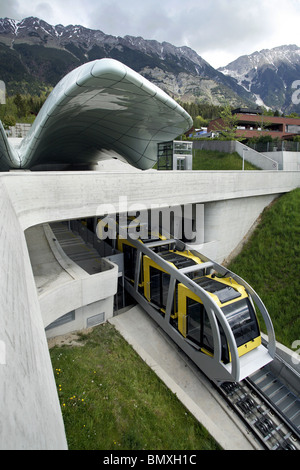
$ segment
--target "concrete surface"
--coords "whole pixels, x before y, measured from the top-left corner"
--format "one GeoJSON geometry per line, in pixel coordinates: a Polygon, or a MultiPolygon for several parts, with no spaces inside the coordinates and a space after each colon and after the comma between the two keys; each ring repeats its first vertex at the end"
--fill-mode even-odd
{"type": "Polygon", "coordinates": [[[0,450],[67,449],[67,445],[63,421],[54,378],[39,304],[24,234],[20,227],[19,221],[9,197],[0,178],[0,215],[1,219],[0,228],[1,265],[0,272],[0,341],[5,353],[0,359],[0,450]]]}
{"type": "Polygon", "coordinates": [[[86,245],[80,236],[74,234],[61,224],[53,224],[56,230],[55,235],[47,223],[29,228],[26,232],[26,238],[43,321],[45,328],[67,313],[75,310],[75,319],[68,325],[63,325],[61,330],[47,331],[47,337],[57,334],[64,334],[67,328],[71,331],[86,328],[88,318],[103,313],[103,322],[113,315],[113,298],[117,291],[118,268],[115,264],[103,259],[91,248],[86,245]]]}
{"type": "Polygon", "coordinates": [[[284,151],[271,151],[273,152],[269,152],[265,153],[266,156],[270,156],[271,158],[277,162],[280,170],[289,171],[299,171],[300,169],[300,152],[284,151]]]}
{"type": "MultiPolygon", "coordinates": [[[[251,205],[256,197],[266,197],[266,205],[270,196],[274,197],[300,186],[300,174],[295,172],[153,172],[136,171],[127,173],[117,172],[42,172],[13,171],[0,174],[0,246],[1,254],[0,277],[0,393],[1,397],[0,414],[0,449],[66,449],[67,445],[62,417],[45,334],[45,327],[24,233],[26,229],[36,225],[55,221],[89,217],[104,214],[105,204],[110,204],[117,213],[122,207],[120,196],[126,196],[128,204],[140,203],[149,208],[153,205],[171,206],[194,203],[212,203],[228,201],[227,217],[218,222],[211,219],[211,226],[215,226],[215,234],[211,229],[210,236],[215,240],[207,240],[208,244],[222,246],[222,233],[226,225],[231,226],[233,218],[243,226],[247,211],[246,204],[242,213],[236,214],[236,204],[230,209],[230,201],[248,198],[251,205]]],[[[251,218],[262,209],[261,203],[251,214],[251,218]]],[[[55,309],[58,297],[53,296],[53,312],[55,309]]],[[[242,228],[238,233],[242,240],[244,234],[242,228]]],[[[68,294],[68,302],[72,302],[72,293],[68,294]]],[[[240,228],[235,222],[234,231],[240,228]]],[[[62,287],[61,295],[66,293],[62,287]]],[[[231,236],[227,230],[226,236],[231,236]]]]}
{"type": "Polygon", "coordinates": [[[109,320],[141,357],[153,370],[195,417],[209,432],[225,450],[253,450],[260,449],[259,445],[247,431],[243,424],[237,420],[231,410],[221,402],[214,389],[208,381],[191,362],[144,311],[138,304],[126,312],[114,317],[109,320]]]}
{"type": "Polygon", "coordinates": [[[204,229],[205,245],[209,244],[210,251],[205,253],[206,246],[202,248],[203,253],[219,262],[226,258],[248,231],[263,209],[278,195],[291,190],[300,185],[300,173],[290,172],[269,172],[265,171],[233,172],[225,171],[208,172],[189,171],[177,172],[151,172],[134,171],[130,173],[116,172],[24,172],[16,171],[1,175],[19,221],[23,229],[42,223],[73,218],[90,217],[102,214],[108,208],[112,211],[129,210],[138,204],[146,208],[169,207],[187,204],[203,204],[206,222],[204,229]],[[219,202],[223,207],[216,207],[219,202]]]}

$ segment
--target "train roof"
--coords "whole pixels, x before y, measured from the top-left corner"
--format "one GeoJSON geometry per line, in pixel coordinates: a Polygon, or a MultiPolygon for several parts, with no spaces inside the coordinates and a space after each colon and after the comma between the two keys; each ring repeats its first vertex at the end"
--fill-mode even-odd
{"type": "Polygon", "coordinates": [[[219,300],[222,304],[241,297],[242,294],[232,287],[227,285],[222,282],[216,280],[206,276],[204,277],[199,277],[192,280],[205,290],[217,296],[219,300]]]}
{"type": "Polygon", "coordinates": [[[169,251],[163,251],[157,254],[162,257],[165,261],[167,261],[171,263],[178,269],[184,268],[185,267],[192,266],[197,264],[195,260],[194,261],[191,257],[187,257],[181,254],[175,252],[169,251]]]}

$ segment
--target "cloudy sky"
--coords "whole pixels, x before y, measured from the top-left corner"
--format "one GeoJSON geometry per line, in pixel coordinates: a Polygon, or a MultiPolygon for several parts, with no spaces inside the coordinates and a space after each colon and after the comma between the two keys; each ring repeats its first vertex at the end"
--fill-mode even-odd
{"type": "Polygon", "coordinates": [[[0,17],[7,17],[19,20],[29,16],[36,16],[53,25],[60,24],[79,24],[92,29],[101,29],[104,33],[119,36],[130,35],[170,42],[176,46],[189,46],[216,68],[227,64],[241,55],[250,54],[255,51],[287,44],[296,44],[300,46],[299,32],[300,20],[300,0],[157,0],[8,0],[0,0],[0,17]]]}

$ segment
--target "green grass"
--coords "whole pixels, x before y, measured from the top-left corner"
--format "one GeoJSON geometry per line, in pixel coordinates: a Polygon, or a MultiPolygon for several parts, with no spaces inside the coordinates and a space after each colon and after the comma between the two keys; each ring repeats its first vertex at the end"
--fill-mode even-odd
{"type": "Polygon", "coordinates": [[[213,450],[221,449],[205,429],[187,410],[177,398],[135,352],[111,324],[107,323],[94,328],[88,336],[81,334],[82,346],[65,346],[52,348],[50,352],[62,410],[69,450],[213,450]]]}
{"type": "MultiPolygon", "coordinates": [[[[215,151],[205,150],[195,150],[193,161],[193,170],[242,170],[242,159],[238,153],[228,153],[215,151]]],[[[245,161],[245,170],[257,170],[259,169],[245,161]]]]}
{"type": "Polygon", "coordinates": [[[242,251],[228,267],[246,280],[257,292],[267,307],[273,323],[277,340],[291,349],[294,340],[300,340],[300,227],[300,189],[297,189],[280,197],[268,208],[263,212],[261,222],[242,251]]]}

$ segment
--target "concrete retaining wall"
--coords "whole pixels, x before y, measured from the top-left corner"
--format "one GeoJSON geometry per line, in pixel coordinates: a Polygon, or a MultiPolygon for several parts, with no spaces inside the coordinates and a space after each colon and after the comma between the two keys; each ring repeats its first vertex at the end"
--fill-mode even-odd
{"type": "Polygon", "coordinates": [[[70,259],[61,248],[48,223],[30,228],[26,232],[26,239],[37,290],[43,321],[45,328],[67,313],[74,311],[74,319],[70,323],[51,329],[47,331],[47,338],[68,332],[86,328],[90,317],[103,313],[103,322],[113,316],[113,299],[117,291],[118,273],[118,266],[106,260],[102,260],[108,267],[104,271],[91,275],[70,259]]]}
{"type": "Polygon", "coordinates": [[[300,152],[274,151],[275,152],[270,152],[263,154],[265,155],[272,158],[274,160],[278,163],[279,169],[279,170],[290,171],[300,171],[300,152]]]}
{"type": "Polygon", "coordinates": [[[231,153],[235,152],[235,142],[233,141],[227,141],[211,140],[195,141],[197,140],[193,141],[193,149],[205,150],[218,151],[222,152],[231,153]]]}
{"type": "Polygon", "coordinates": [[[267,156],[256,151],[247,146],[240,143],[236,141],[235,144],[235,151],[243,158],[248,162],[263,170],[278,170],[278,163],[271,156],[267,156]]]}
{"type": "Polygon", "coordinates": [[[207,212],[208,238],[221,241],[229,236],[227,226],[234,232],[238,230],[238,222],[242,223],[244,232],[253,219],[254,213],[278,194],[284,193],[300,186],[300,175],[294,172],[189,172],[161,172],[103,173],[98,172],[44,173],[16,172],[0,174],[0,244],[1,254],[0,277],[0,392],[1,396],[0,413],[0,449],[67,449],[63,423],[44,329],[44,325],[24,233],[25,229],[40,224],[54,221],[90,217],[104,213],[104,203],[117,212],[124,211],[124,197],[129,205],[142,203],[149,208],[153,205],[166,207],[192,203],[208,203],[207,212]],[[244,222],[250,213],[249,222],[244,222]],[[222,237],[217,236],[224,231],[222,237]]]}
{"type": "Polygon", "coordinates": [[[122,211],[126,205],[141,204],[145,207],[163,207],[194,203],[201,203],[264,195],[273,195],[290,191],[300,185],[300,175],[294,172],[228,171],[184,171],[180,172],[160,171],[153,171],[145,172],[141,171],[132,173],[70,172],[53,172],[45,173],[15,172],[3,174],[2,179],[21,226],[23,230],[31,226],[52,221],[91,217],[98,215],[108,207],[103,204],[108,204],[117,212],[122,211]]]}
{"type": "Polygon", "coordinates": [[[23,230],[21,228],[9,194],[0,176],[0,236],[1,256],[0,279],[0,341],[5,346],[0,363],[0,449],[8,450],[13,449],[27,450],[50,449],[67,449],[63,421],[54,378],[41,314],[23,230]]]}

